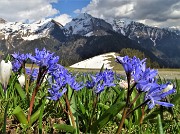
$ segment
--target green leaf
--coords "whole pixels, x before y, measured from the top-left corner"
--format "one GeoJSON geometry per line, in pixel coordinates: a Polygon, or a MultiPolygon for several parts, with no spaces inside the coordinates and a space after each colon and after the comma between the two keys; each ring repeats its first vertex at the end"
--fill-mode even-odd
{"type": "MultiPolygon", "coordinates": [[[[76,131],[79,131],[78,117],[77,114],[77,106],[75,98],[75,95],[72,88],[68,85],[68,99],[71,100],[70,103],[70,109],[73,115],[73,117],[76,123],[76,131]]],[[[69,119],[72,126],[72,122],[70,116],[69,119]]]]}
{"type": "Polygon", "coordinates": [[[149,114],[144,118],[144,121],[150,120],[155,118],[155,116],[156,118],[159,113],[160,115],[160,109],[159,108],[155,110],[149,114]]]}
{"type": "Polygon", "coordinates": [[[100,72],[103,72],[104,66],[104,64],[103,64],[100,70],[100,72]]]}
{"type": "Polygon", "coordinates": [[[113,105],[102,114],[102,116],[100,116],[100,118],[94,123],[93,124],[91,127],[91,131],[92,133],[96,133],[105,125],[111,120],[124,108],[125,104],[125,102],[119,102],[121,103],[117,103],[113,105]]]}
{"type": "Polygon", "coordinates": [[[22,100],[24,100],[26,97],[26,95],[24,91],[19,83],[17,83],[16,82],[15,87],[17,90],[22,100]]]}
{"type": "Polygon", "coordinates": [[[72,126],[65,124],[54,124],[53,127],[53,129],[60,130],[58,131],[63,131],[73,133],[77,132],[76,131],[76,129],[72,126]]]}
{"type": "MultiPolygon", "coordinates": [[[[122,95],[121,93],[123,92],[121,91],[120,88],[119,89],[117,85],[116,87],[111,87],[117,94],[122,95]]],[[[123,89],[123,91],[124,91],[124,90],[123,89]]]]}
{"type": "Polygon", "coordinates": [[[42,105],[41,106],[39,118],[39,133],[42,134],[42,122],[43,114],[45,106],[45,103],[47,98],[46,97],[43,101],[42,105]]]}
{"type": "MultiPolygon", "coordinates": [[[[110,108],[109,106],[101,103],[98,103],[98,106],[106,110],[110,108]]],[[[122,115],[118,113],[116,116],[120,121],[122,119],[122,115]]],[[[124,122],[127,127],[128,125],[128,121],[129,120],[125,119],[125,122],[124,122]]]]}
{"type": "MultiPolygon", "coordinates": [[[[139,108],[135,110],[134,113],[135,117],[135,121],[133,125],[135,124],[136,125],[140,123],[140,120],[142,115],[141,108],[139,108]]],[[[134,103],[133,105],[134,107],[135,108],[141,104],[140,96],[134,103]]],[[[136,90],[133,90],[131,97],[132,95],[132,99],[134,99],[138,94],[136,90]]]]}
{"type": "Polygon", "coordinates": [[[12,55],[8,54],[5,59],[6,62],[8,62],[8,60],[11,60],[11,56],[12,55]]]}
{"type": "Polygon", "coordinates": [[[3,130],[3,134],[6,134],[6,122],[8,109],[9,104],[9,100],[6,105],[5,111],[4,114],[4,121],[3,130]]]}
{"type": "Polygon", "coordinates": [[[180,98],[180,93],[176,93],[178,94],[175,94],[171,102],[171,103],[175,104],[179,104],[180,98]]]}
{"type": "Polygon", "coordinates": [[[38,119],[40,114],[41,108],[39,108],[36,112],[31,115],[30,120],[30,125],[32,125],[36,120],[37,122],[37,118],[38,119]]]}
{"type": "Polygon", "coordinates": [[[84,113],[85,115],[86,110],[79,97],[78,99],[79,107],[83,115],[84,113]]]}
{"type": "Polygon", "coordinates": [[[25,124],[26,124],[27,126],[28,122],[24,113],[20,106],[18,106],[14,109],[13,114],[16,118],[17,118],[20,123],[25,124]]]}
{"type": "Polygon", "coordinates": [[[160,114],[158,114],[158,119],[157,117],[158,122],[158,126],[159,134],[164,134],[163,129],[161,118],[160,114]]]}
{"type": "Polygon", "coordinates": [[[180,91],[180,84],[179,86],[180,82],[180,79],[179,81],[176,77],[175,80],[175,81],[177,93],[178,95],[180,91]]]}

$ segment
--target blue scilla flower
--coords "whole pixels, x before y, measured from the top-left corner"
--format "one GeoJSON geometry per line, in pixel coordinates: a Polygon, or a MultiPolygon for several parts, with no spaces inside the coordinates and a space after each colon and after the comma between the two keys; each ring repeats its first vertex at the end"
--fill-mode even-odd
{"type": "Polygon", "coordinates": [[[125,56],[123,57],[117,56],[116,58],[116,62],[120,63],[120,65],[121,63],[123,67],[126,73],[126,74],[130,74],[134,71],[137,66],[138,66],[142,69],[145,69],[145,60],[147,59],[140,60],[140,59],[135,57],[135,56],[132,58],[127,57],[129,56],[125,56]]]}
{"type": "Polygon", "coordinates": [[[35,80],[37,79],[39,71],[40,70],[36,68],[30,69],[31,68],[26,68],[26,73],[29,77],[30,75],[30,80],[34,81],[35,80]]]}
{"type": "Polygon", "coordinates": [[[121,63],[123,67],[125,71],[125,72],[129,74],[130,73],[133,71],[133,64],[131,58],[130,58],[127,56],[123,57],[117,56],[116,58],[116,62],[120,63],[120,65],[121,63]]]}
{"type": "Polygon", "coordinates": [[[22,64],[17,60],[13,60],[15,61],[12,61],[12,67],[13,65],[12,70],[15,72],[19,72],[17,71],[21,68],[22,64]]]}
{"type": "Polygon", "coordinates": [[[90,81],[89,79],[86,83],[86,87],[89,88],[93,88],[95,89],[95,93],[99,94],[100,93],[107,87],[110,87],[115,86],[114,81],[114,72],[111,70],[107,70],[107,69],[103,71],[98,73],[94,76],[92,74],[91,78],[92,80],[90,81]]]}
{"type": "Polygon", "coordinates": [[[40,68],[44,68],[45,67],[46,69],[50,68],[52,69],[58,61],[59,60],[59,56],[54,56],[54,53],[50,53],[50,51],[47,51],[44,47],[42,51],[40,51],[40,50],[36,48],[35,51],[35,56],[30,55],[29,57],[31,61],[38,65],[40,68]]]}
{"type": "Polygon", "coordinates": [[[84,86],[83,82],[78,83],[75,79],[74,77],[70,77],[72,78],[68,80],[68,85],[69,83],[70,87],[76,91],[78,91],[84,87],[84,86]]]}
{"type": "Polygon", "coordinates": [[[63,94],[67,91],[67,88],[64,87],[63,89],[63,88],[58,85],[57,84],[53,85],[53,87],[48,90],[49,93],[50,95],[49,97],[47,97],[48,99],[56,101],[59,100],[59,98],[63,96],[63,94]],[[62,90],[61,89],[62,89],[62,90]],[[60,91],[61,90],[61,91],[60,91]]]}
{"type": "Polygon", "coordinates": [[[152,86],[157,83],[156,77],[158,73],[157,70],[152,69],[148,68],[146,69],[142,69],[139,67],[138,67],[139,69],[136,68],[132,75],[136,84],[136,89],[141,92],[147,92],[151,87],[152,86]]]}
{"type": "Polygon", "coordinates": [[[13,54],[12,53],[13,58],[21,62],[24,61],[26,61],[29,57],[31,54],[21,54],[18,52],[13,54]]]}
{"type": "Polygon", "coordinates": [[[164,89],[168,86],[168,82],[167,84],[161,84],[163,85],[155,84],[154,83],[154,87],[153,85],[147,93],[146,93],[145,97],[145,101],[148,100],[149,100],[147,104],[149,109],[152,109],[156,104],[161,105],[167,107],[173,107],[174,105],[170,103],[161,101],[167,96],[174,93],[175,92],[177,91],[173,88],[165,92],[164,93],[164,89]]]}
{"type": "Polygon", "coordinates": [[[47,98],[53,100],[58,100],[67,90],[66,88],[68,84],[73,90],[78,91],[84,87],[85,86],[81,83],[76,82],[75,77],[71,76],[73,75],[69,73],[68,70],[63,67],[64,66],[59,65],[57,69],[53,72],[49,73],[52,75],[52,79],[48,81],[50,82],[49,83],[51,87],[48,91],[49,91],[50,97],[47,98]]]}
{"type": "Polygon", "coordinates": [[[13,71],[16,72],[21,68],[24,63],[25,65],[25,63],[28,59],[31,54],[21,54],[18,52],[13,54],[12,55],[14,59],[13,63],[12,61],[13,67],[13,71]]]}
{"type": "Polygon", "coordinates": [[[87,82],[86,80],[86,86],[88,89],[92,89],[95,85],[95,82],[93,81],[88,80],[87,82]]]}
{"type": "MultiPolygon", "coordinates": [[[[151,87],[152,86],[155,84],[156,84],[156,80],[155,76],[156,77],[158,73],[157,74],[157,70],[149,69],[151,68],[146,68],[146,59],[140,60],[140,59],[135,57],[135,56],[132,58],[130,58],[127,56],[123,57],[117,57],[116,60],[123,66],[125,71],[127,75],[127,76],[131,76],[128,78],[133,78],[134,84],[135,82],[136,88],[139,92],[147,92],[151,87]]],[[[131,79],[127,79],[130,81],[133,80],[131,79]]]]}

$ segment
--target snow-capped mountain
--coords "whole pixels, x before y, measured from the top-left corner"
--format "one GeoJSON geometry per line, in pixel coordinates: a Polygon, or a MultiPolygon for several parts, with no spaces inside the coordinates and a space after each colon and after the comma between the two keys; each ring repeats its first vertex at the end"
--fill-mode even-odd
{"type": "MultiPolygon", "coordinates": [[[[54,30],[56,30],[57,34],[60,35],[65,36],[64,34],[62,25],[55,21],[51,19],[43,20],[38,21],[30,24],[26,24],[21,22],[7,22],[2,19],[0,25],[0,42],[4,42],[6,47],[6,49],[11,49],[12,47],[14,48],[18,45],[25,41],[32,41],[38,39],[45,38],[43,37],[49,38],[54,34],[54,30]]],[[[2,47],[1,48],[2,50],[2,47]]]]}
{"type": "Polygon", "coordinates": [[[165,28],[172,32],[174,32],[178,35],[180,35],[180,29],[177,27],[173,26],[171,27],[165,28]]]}
{"type": "Polygon", "coordinates": [[[105,53],[112,52],[120,52],[124,48],[128,48],[137,49],[144,52],[149,57],[155,60],[161,64],[161,66],[176,67],[180,67],[180,35],[178,29],[163,28],[153,27],[137,22],[127,19],[111,19],[105,20],[98,18],[96,18],[86,13],[81,14],[65,25],[64,27],[59,23],[51,19],[43,20],[35,22],[31,24],[27,24],[19,22],[8,22],[0,18],[0,56],[16,50],[26,52],[32,51],[36,47],[40,48],[45,47],[59,54],[65,65],[69,65],[94,56],[105,53]]]}
{"type": "Polygon", "coordinates": [[[132,20],[128,19],[118,19],[120,20],[111,18],[110,19],[106,19],[106,23],[107,22],[112,25],[113,30],[124,35],[125,37],[126,33],[125,32],[127,27],[133,22],[132,20]]]}
{"type": "MultiPolygon", "coordinates": [[[[55,24],[52,19],[46,19],[48,20],[43,20],[30,24],[25,24],[21,22],[8,22],[0,23],[0,33],[3,34],[4,34],[4,38],[2,36],[1,39],[5,39],[12,38],[13,36],[20,35],[19,39],[20,38],[24,40],[34,40],[39,38],[46,37],[49,35],[49,32],[51,29],[55,24]]],[[[62,27],[61,25],[58,26],[62,27]]]]}
{"type": "Polygon", "coordinates": [[[101,19],[93,17],[90,15],[86,13],[82,14],[81,14],[77,17],[73,19],[72,20],[72,21],[68,23],[63,27],[68,30],[69,33],[67,34],[76,34],[80,35],[87,36],[97,35],[103,32],[104,34],[106,33],[102,31],[112,30],[112,26],[108,23],[101,19]]]}
{"type": "Polygon", "coordinates": [[[177,36],[178,34],[174,31],[168,29],[155,27],[150,26],[137,22],[127,19],[111,19],[106,21],[108,22],[113,26],[113,30],[124,35],[125,36],[129,37],[131,39],[135,40],[139,43],[143,42],[144,44],[144,40],[148,40],[152,45],[156,46],[158,44],[158,40],[159,41],[165,37],[177,38],[177,36]]]}
{"type": "Polygon", "coordinates": [[[6,21],[4,19],[0,18],[0,23],[5,23],[6,21]]]}

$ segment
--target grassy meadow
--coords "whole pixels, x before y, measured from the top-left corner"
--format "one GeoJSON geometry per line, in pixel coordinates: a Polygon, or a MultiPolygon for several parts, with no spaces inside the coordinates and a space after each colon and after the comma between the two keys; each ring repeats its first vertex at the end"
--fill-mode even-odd
{"type": "MultiPolygon", "coordinates": [[[[109,70],[101,69],[78,69],[68,67],[66,68],[70,74],[79,83],[84,86],[78,90],[74,90],[68,83],[62,87],[66,89],[66,92],[62,93],[65,89],[58,89],[60,93],[61,97],[54,100],[48,99],[50,87],[49,81],[54,81],[50,75],[50,80],[44,74],[42,79],[46,78],[39,84],[38,82],[40,75],[36,76],[39,78],[31,80],[29,75],[25,76],[26,80],[25,85],[21,86],[19,79],[19,73],[12,72],[7,88],[0,86],[0,133],[5,134],[5,133],[14,134],[30,134],[34,133],[39,134],[50,134],[48,133],[56,134],[60,133],[64,134],[68,133],[77,134],[90,134],[88,133],[97,134],[113,134],[118,133],[149,134],[156,133],[161,134],[168,133],[175,134],[180,133],[180,110],[179,112],[180,104],[180,69],[158,69],[157,83],[161,84],[169,82],[176,88],[176,92],[162,99],[165,102],[174,104],[174,107],[167,108],[159,105],[157,105],[151,110],[146,106],[147,102],[144,101],[145,93],[134,90],[133,82],[130,88],[122,87],[120,84],[121,81],[126,79],[125,73],[121,65],[113,62],[114,67],[113,70],[113,81],[114,85],[110,87],[106,86],[103,89],[101,93],[96,93],[96,85],[92,87],[85,86],[89,80],[92,80],[98,74],[102,73],[107,74],[109,70]],[[131,95],[128,96],[129,89],[131,89],[131,95]],[[128,109],[126,104],[129,98],[129,102],[128,109]],[[31,102],[34,95],[34,103],[31,102]],[[30,113],[30,108],[33,112],[30,113]],[[37,90],[36,94],[33,93],[37,90]]],[[[27,64],[26,67],[31,68],[31,64],[27,64]]],[[[33,66],[33,68],[39,69],[38,66],[33,66]]],[[[79,86],[76,82],[73,86],[79,86]]],[[[103,80],[99,82],[102,84],[103,80]]],[[[42,73],[44,71],[38,71],[42,73]]]]}
{"type": "MultiPolygon", "coordinates": [[[[120,88],[118,85],[112,88],[108,88],[97,98],[93,92],[94,91],[84,88],[79,92],[70,93],[66,96],[69,96],[70,106],[74,117],[76,121],[76,127],[79,129],[75,129],[72,125],[71,118],[68,116],[67,111],[66,98],[62,97],[59,101],[56,102],[46,99],[47,93],[47,83],[44,84],[38,94],[35,102],[30,124],[28,123],[26,118],[28,113],[29,98],[25,98],[31,95],[34,85],[33,83],[29,88],[29,93],[26,92],[18,83],[15,79],[10,79],[16,84],[11,84],[7,96],[3,96],[3,92],[1,92],[0,105],[0,120],[1,132],[4,133],[38,133],[87,133],[112,134],[116,133],[119,123],[122,117],[122,105],[120,102],[125,100],[125,94],[126,90],[119,90],[120,88]],[[97,100],[96,106],[94,105],[97,100]]],[[[170,96],[169,100],[175,102],[175,107],[169,109],[161,107],[157,107],[150,111],[146,107],[145,109],[146,114],[143,114],[143,122],[142,119],[142,108],[132,113],[131,118],[126,119],[121,133],[148,133],[172,133],[176,134],[180,132],[180,125],[179,120],[180,118],[179,107],[180,109],[179,100],[176,95],[180,93],[179,92],[180,79],[176,76],[177,80],[166,77],[166,75],[174,73],[173,78],[176,74],[180,73],[179,69],[174,70],[172,69],[161,69],[159,70],[162,82],[170,79],[177,87],[177,93],[170,96]],[[175,96],[177,100],[173,100],[175,96]],[[159,114],[161,116],[159,119],[159,114]]],[[[84,73],[94,73],[100,70],[72,69],[68,69],[74,73],[79,81],[85,81],[84,73]]],[[[117,70],[116,73],[123,73],[123,70],[117,70]]],[[[134,104],[133,108],[134,107],[138,104],[134,104]]],[[[141,97],[139,101],[142,99],[141,97]]]]}

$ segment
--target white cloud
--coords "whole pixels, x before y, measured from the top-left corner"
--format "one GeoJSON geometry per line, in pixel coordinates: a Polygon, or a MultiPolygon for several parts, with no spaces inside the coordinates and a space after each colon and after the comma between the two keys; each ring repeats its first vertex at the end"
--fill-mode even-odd
{"type": "Polygon", "coordinates": [[[0,18],[2,18],[8,21],[24,21],[29,20],[30,22],[33,21],[39,20],[43,18],[50,17],[60,12],[54,8],[53,8],[51,4],[57,2],[57,0],[28,0],[30,1],[24,0],[0,0],[0,18]]]}
{"type": "Polygon", "coordinates": [[[67,14],[62,14],[62,15],[55,17],[54,20],[60,23],[64,26],[64,25],[72,20],[71,16],[67,14]]]}
{"type": "Polygon", "coordinates": [[[144,22],[149,25],[153,25],[152,24],[160,26],[171,26],[173,25],[180,26],[178,23],[180,19],[180,1],[178,0],[91,0],[91,2],[85,7],[80,10],[80,12],[78,8],[75,12],[79,12],[83,13],[85,12],[90,14],[93,16],[103,18],[103,19],[112,17],[113,18],[127,18],[138,21],[144,22]]]}
{"type": "Polygon", "coordinates": [[[77,14],[81,13],[81,10],[79,9],[77,9],[73,12],[77,14]]]}

